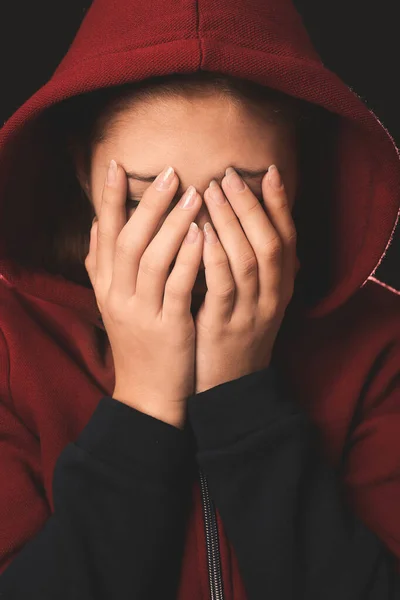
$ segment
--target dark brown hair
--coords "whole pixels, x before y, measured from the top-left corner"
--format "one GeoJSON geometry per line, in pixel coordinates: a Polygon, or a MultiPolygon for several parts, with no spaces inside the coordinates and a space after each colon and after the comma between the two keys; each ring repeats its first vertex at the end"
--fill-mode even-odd
{"type": "MultiPolygon", "coordinates": [[[[133,99],[144,100],[159,97],[183,96],[188,99],[217,92],[234,102],[248,102],[257,110],[261,109],[266,118],[292,123],[296,129],[300,170],[302,181],[306,181],[304,170],[317,158],[322,144],[316,143],[311,134],[320,135],[320,116],[328,113],[321,108],[268,87],[236,77],[210,72],[199,72],[192,74],[174,74],[102,89],[70,98],[47,109],[40,120],[43,145],[50,146],[52,155],[52,168],[54,176],[50,188],[43,190],[40,182],[40,196],[34,210],[32,206],[20,207],[26,221],[26,230],[31,236],[30,247],[21,248],[21,244],[13,244],[14,256],[20,263],[31,268],[41,268],[87,287],[92,287],[84,265],[89,248],[90,231],[95,211],[78,180],[73,159],[74,154],[78,149],[84,158],[84,170],[89,174],[93,147],[112,134],[112,125],[119,113],[131,105],[133,99]]],[[[45,169],[38,159],[36,170],[45,169]]]]}

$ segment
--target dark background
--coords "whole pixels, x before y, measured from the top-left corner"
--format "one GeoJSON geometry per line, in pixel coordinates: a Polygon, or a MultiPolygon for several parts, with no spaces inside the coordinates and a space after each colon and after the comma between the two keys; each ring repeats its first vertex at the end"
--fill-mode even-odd
{"type": "MultiPolygon", "coordinates": [[[[392,135],[398,147],[400,146],[400,57],[396,16],[398,9],[398,0],[380,0],[379,4],[361,0],[293,0],[325,65],[338,74],[364,101],[375,113],[392,135]]],[[[49,79],[67,50],[90,4],[90,0],[70,0],[66,2],[38,0],[32,3],[6,2],[2,4],[2,28],[0,44],[0,71],[1,75],[0,118],[1,125],[35,92],[49,79]]],[[[376,274],[377,278],[400,291],[400,227],[397,227],[395,238],[386,256],[376,274]]]]}

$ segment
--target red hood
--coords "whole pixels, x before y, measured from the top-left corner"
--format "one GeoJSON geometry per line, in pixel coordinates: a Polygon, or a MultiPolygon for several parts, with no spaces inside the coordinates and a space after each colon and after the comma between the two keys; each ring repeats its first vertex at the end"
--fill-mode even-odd
{"type": "MultiPolygon", "coordinates": [[[[15,203],[22,196],[36,202],[39,195],[54,193],[54,188],[43,182],[49,177],[55,149],[46,143],[46,133],[34,125],[36,118],[52,105],[72,96],[101,88],[175,72],[217,71],[257,82],[319,106],[338,116],[337,134],[329,165],[322,175],[326,180],[313,204],[311,189],[301,208],[302,218],[297,230],[303,247],[302,266],[293,302],[303,303],[308,318],[326,315],[344,303],[375,273],[390,243],[399,215],[400,193],[400,170],[399,153],[390,134],[356,94],[322,63],[311,43],[300,17],[289,0],[200,0],[196,2],[155,0],[150,3],[128,0],[94,0],[69,50],[49,81],[30,98],[5,124],[0,132],[0,195],[3,211],[6,203],[15,203]],[[317,289],[302,300],[300,291],[303,274],[317,289]],[[318,284],[326,280],[324,289],[318,294],[318,284]]],[[[97,309],[92,290],[47,273],[18,273],[12,265],[12,252],[1,244],[4,234],[0,236],[0,268],[5,278],[13,281],[15,286],[43,299],[93,314],[97,309]]],[[[2,217],[0,228],[17,227],[2,217]]]]}

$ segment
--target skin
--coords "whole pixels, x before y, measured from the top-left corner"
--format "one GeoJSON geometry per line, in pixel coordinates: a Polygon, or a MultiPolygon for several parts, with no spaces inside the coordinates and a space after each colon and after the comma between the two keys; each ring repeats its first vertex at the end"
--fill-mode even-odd
{"type": "MultiPolygon", "coordinates": [[[[105,142],[96,146],[92,154],[91,171],[88,177],[84,172],[80,155],[75,156],[77,175],[98,217],[100,213],[102,191],[109,163],[112,158],[127,171],[157,176],[166,165],[173,166],[180,181],[176,202],[190,184],[194,185],[202,198],[212,178],[220,184],[227,168],[234,165],[250,169],[267,171],[270,165],[275,164],[282,174],[290,208],[294,205],[298,179],[298,172],[294,138],[290,125],[281,122],[271,123],[269,107],[263,109],[243,103],[236,107],[229,99],[215,94],[205,98],[189,99],[179,97],[167,99],[154,98],[151,102],[137,100],[114,120],[106,125],[110,132],[105,142]]],[[[128,182],[128,193],[138,199],[151,184],[131,179],[128,182]]],[[[262,175],[255,178],[243,178],[257,198],[262,198],[262,175]]],[[[195,221],[202,230],[207,221],[214,224],[204,201],[195,221]]],[[[197,309],[205,292],[204,278],[200,272],[199,285],[202,289],[193,291],[193,312],[197,309]]],[[[129,208],[128,217],[134,212],[135,208],[129,208]]],[[[204,269],[203,260],[199,269],[204,269]]]]}

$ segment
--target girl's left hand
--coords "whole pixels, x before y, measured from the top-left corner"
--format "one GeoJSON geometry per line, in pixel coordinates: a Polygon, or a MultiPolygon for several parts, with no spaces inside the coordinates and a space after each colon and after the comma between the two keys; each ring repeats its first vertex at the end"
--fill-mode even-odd
{"type": "Polygon", "coordinates": [[[204,301],[195,317],[196,335],[196,370],[195,393],[199,393],[223,383],[265,368],[269,366],[273,347],[287,307],[293,295],[294,283],[299,267],[296,252],[297,235],[284,186],[280,184],[278,171],[270,167],[262,182],[263,203],[267,210],[267,214],[259,200],[234,170],[229,168],[220,186],[214,181],[204,193],[204,199],[217,233],[211,228],[210,240],[216,243],[208,243],[206,231],[203,253],[207,291],[204,301]],[[232,173],[243,187],[242,191],[230,185],[232,173]],[[211,198],[211,192],[225,202],[219,205],[211,198]],[[272,171],[272,183],[268,178],[272,171]]]}

